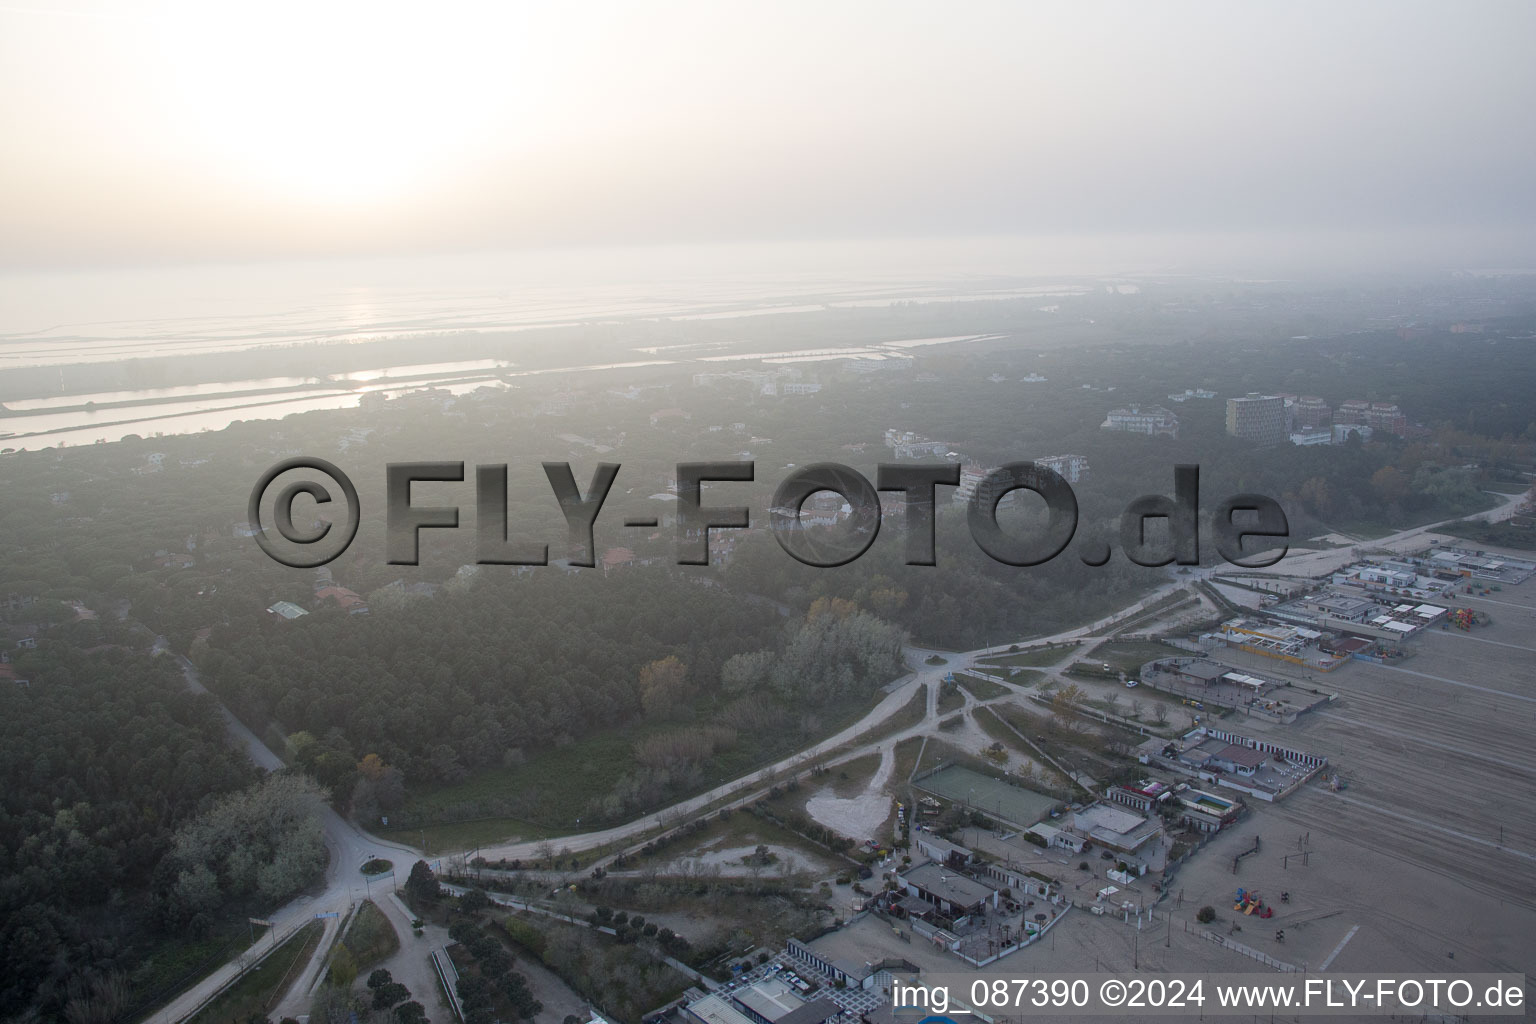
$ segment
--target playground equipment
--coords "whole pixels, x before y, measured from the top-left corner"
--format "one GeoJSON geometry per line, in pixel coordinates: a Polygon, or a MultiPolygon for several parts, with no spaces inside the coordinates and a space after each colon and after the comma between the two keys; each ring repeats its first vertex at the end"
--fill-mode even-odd
{"type": "Polygon", "coordinates": [[[1242,858],[1258,852],[1260,848],[1260,837],[1256,835],[1253,846],[1249,849],[1242,851],[1235,855],[1233,859],[1232,870],[1233,875],[1237,873],[1238,866],[1242,858]]]}
{"type": "Polygon", "coordinates": [[[1258,893],[1244,890],[1240,888],[1237,892],[1233,910],[1248,916],[1253,916],[1266,919],[1273,916],[1273,909],[1264,904],[1258,893]]]}
{"type": "Polygon", "coordinates": [[[1469,608],[1452,609],[1448,614],[1446,621],[1449,626],[1464,630],[1469,630],[1475,625],[1486,625],[1491,621],[1487,613],[1469,608]]]}

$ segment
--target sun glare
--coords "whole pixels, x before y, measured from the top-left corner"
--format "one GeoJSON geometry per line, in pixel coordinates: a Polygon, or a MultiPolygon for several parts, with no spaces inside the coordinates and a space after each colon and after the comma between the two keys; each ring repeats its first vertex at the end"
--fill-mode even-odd
{"type": "Polygon", "coordinates": [[[154,23],[165,75],[185,120],[179,126],[197,150],[211,155],[215,173],[227,173],[241,185],[292,200],[331,204],[370,204],[404,197],[431,186],[439,175],[473,150],[491,121],[502,127],[517,111],[519,33],[498,5],[412,5],[335,0],[317,3],[272,0],[255,5],[177,3],[154,23]]]}

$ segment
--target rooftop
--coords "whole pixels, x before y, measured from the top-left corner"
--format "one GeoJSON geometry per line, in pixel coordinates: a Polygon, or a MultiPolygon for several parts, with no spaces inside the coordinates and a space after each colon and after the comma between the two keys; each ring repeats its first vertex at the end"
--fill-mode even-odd
{"type": "Polygon", "coordinates": [[[781,979],[769,977],[734,994],[735,1000],[748,1009],[777,1024],[783,1018],[804,1005],[804,1001],[781,979]]]}
{"type": "Polygon", "coordinates": [[[797,1008],[778,1020],[775,1024],[820,1024],[840,1013],[843,1008],[830,998],[823,996],[797,1008]]]}
{"type": "Polygon", "coordinates": [[[278,601],[267,609],[268,612],[279,616],[284,619],[291,620],[309,614],[306,610],[290,601],[278,601]]]}
{"type": "Polygon", "coordinates": [[[1228,761],[1243,767],[1256,768],[1268,759],[1268,755],[1256,749],[1236,744],[1230,744],[1214,755],[1218,759],[1228,761]]]}
{"type": "Polygon", "coordinates": [[[740,1011],[731,1006],[725,999],[718,995],[711,994],[688,1005],[686,1009],[688,1013],[707,1024],[755,1024],[752,1020],[740,1011]]]}
{"type": "Polygon", "coordinates": [[[928,862],[900,874],[902,880],[954,905],[965,907],[990,899],[995,893],[995,889],[933,862],[928,862]]]}

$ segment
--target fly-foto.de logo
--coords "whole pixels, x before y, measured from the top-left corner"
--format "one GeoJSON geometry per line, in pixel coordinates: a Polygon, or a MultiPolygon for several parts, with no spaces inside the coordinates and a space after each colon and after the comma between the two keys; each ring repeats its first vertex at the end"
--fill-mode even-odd
{"type": "MultiPolygon", "coordinates": [[[[935,511],[937,488],[960,485],[961,464],[879,464],[875,482],[845,464],[817,463],[795,468],[777,484],[767,516],[771,533],[786,553],[809,567],[834,567],[854,561],[876,544],[882,522],[880,491],[902,495],[906,565],[936,566],[935,511]],[[806,502],[821,491],[839,495],[848,512],[835,526],[807,526],[806,502]]],[[[1248,569],[1274,565],[1287,553],[1288,521],[1278,502],[1259,494],[1237,494],[1217,503],[1201,523],[1198,465],[1175,466],[1173,495],[1145,494],[1126,505],[1117,522],[1120,548],[1125,557],[1139,566],[1199,565],[1202,532],[1225,561],[1248,569]],[[1261,555],[1244,546],[1248,537],[1270,542],[1261,555]],[[1147,527],[1156,520],[1167,526],[1154,538],[1147,527]]],[[[345,471],[321,458],[295,457],[276,464],[260,476],[248,497],[247,516],[256,543],[274,560],[294,568],[325,565],[343,553],[355,537],[363,515],[357,489],[345,471]],[[345,518],[329,522],[313,515],[340,499],[345,518]],[[308,524],[296,523],[296,505],[308,524]]],[[[1022,567],[1043,564],[1063,554],[1077,537],[1080,508],[1070,484],[1056,471],[1032,462],[1012,462],[988,473],[965,504],[967,528],[977,547],[997,562],[1022,567]],[[999,503],[1020,489],[1043,498],[1046,516],[1040,529],[1010,531],[998,520],[999,503]]],[[[753,511],[746,505],[703,504],[703,485],[710,482],[712,496],[728,485],[755,482],[755,465],[752,461],[682,462],[676,465],[676,562],[681,565],[708,565],[712,531],[750,529],[753,511]]],[[[393,565],[419,565],[422,531],[459,529],[460,505],[418,505],[411,489],[417,483],[464,484],[465,462],[390,462],[385,468],[386,561],[393,565]]],[[[505,463],[476,465],[472,492],[478,565],[540,566],[549,563],[549,539],[513,536],[508,511],[508,467],[505,463]]],[[[567,462],[544,462],[541,466],[566,524],[570,565],[594,567],[594,527],[622,466],[601,462],[583,492],[567,462]]],[[[1113,556],[1109,542],[1089,537],[1075,551],[1085,565],[1102,566],[1113,556]]],[[[656,530],[658,517],[624,518],[623,527],[656,530]]]]}

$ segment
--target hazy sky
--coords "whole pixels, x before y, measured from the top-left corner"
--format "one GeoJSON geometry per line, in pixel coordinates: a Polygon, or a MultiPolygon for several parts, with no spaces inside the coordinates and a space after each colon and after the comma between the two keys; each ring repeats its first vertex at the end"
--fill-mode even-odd
{"type": "Polygon", "coordinates": [[[1049,3],[753,2],[545,3],[359,0],[58,0],[0,0],[0,263],[13,267],[558,244],[1009,234],[1383,232],[1410,239],[1530,239],[1536,226],[1536,5],[1526,2],[1049,3]]]}

